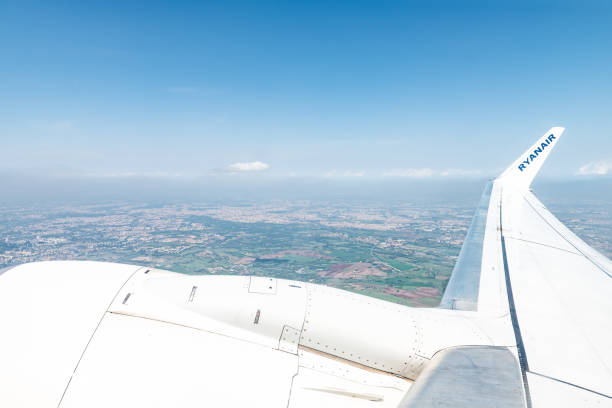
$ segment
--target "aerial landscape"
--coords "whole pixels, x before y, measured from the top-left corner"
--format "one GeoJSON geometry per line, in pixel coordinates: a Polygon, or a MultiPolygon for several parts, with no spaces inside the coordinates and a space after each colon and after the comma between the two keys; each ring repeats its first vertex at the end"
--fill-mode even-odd
{"type": "MultiPolygon", "coordinates": [[[[0,207],[0,268],[40,260],[96,260],[135,264],[191,274],[257,275],[319,283],[411,306],[433,307],[438,305],[471,221],[474,208],[467,203],[440,202],[432,205],[404,203],[278,201],[265,203],[203,204],[175,204],[117,203],[90,205],[0,207]]],[[[577,207],[566,205],[551,206],[563,222],[606,256],[612,256],[612,207],[607,203],[590,203],[577,207]]]]}

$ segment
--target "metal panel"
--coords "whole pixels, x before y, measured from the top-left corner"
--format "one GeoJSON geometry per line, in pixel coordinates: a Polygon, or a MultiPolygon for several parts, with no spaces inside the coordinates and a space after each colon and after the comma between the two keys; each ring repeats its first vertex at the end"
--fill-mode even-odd
{"type": "Polygon", "coordinates": [[[17,266],[11,272],[0,277],[0,325],[2,332],[0,342],[0,407],[57,407],[64,391],[79,361],[104,313],[120,288],[139,267],[118,264],[80,261],[33,262],[17,266]]]}
{"type": "MultiPolygon", "coordinates": [[[[292,380],[298,370],[298,356],[248,342],[174,324],[136,317],[107,313],[104,318],[73,377],[60,408],[155,407],[178,407],[185,408],[216,407],[250,407],[287,408],[292,380]]],[[[58,407],[54,404],[46,407],[58,407]]],[[[43,405],[29,405],[39,407],[43,405]]]]}
{"type": "Polygon", "coordinates": [[[524,346],[526,370],[607,395],[612,395],[612,349],[609,338],[612,328],[612,304],[609,297],[612,292],[612,280],[602,267],[603,262],[594,262],[575,249],[571,251],[563,249],[563,245],[571,245],[574,249],[586,245],[560,225],[553,215],[533,202],[533,195],[508,192],[503,196],[503,229],[509,272],[517,318],[524,346]],[[506,237],[506,227],[515,232],[512,236],[506,237]],[[544,242],[538,238],[544,234],[549,238],[544,242]],[[521,232],[521,238],[517,238],[517,231],[521,232]]]}
{"type": "Polygon", "coordinates": [[[574,407],[587,408],[608,408],[612,407],[612,397],[598,393],[570,384],[551,378],[532,373],[526,373],[529,380],[532,400],[534,407],[576,408],[574,407]]]}
{"type": "Polygon", "coordinates": [[[425,368],[400,404],[398,408],[411,408],[415,407],[424,408],[434,407],[473,408],[524,408],[524,397],[520,369],[518,362],[512,353],[506,347],[471,346],[452,348],[439,352],[425,368]]]}
{"type": "Polygon", "coordinates": [[[297,354],[299,341],[301,330],[285,325],[282,332],[281,337],[279,341],[279,350],[287,352],[297,354]]]}
{"type": "Polygon", "coordinates": [[[249,284],[249,293],[271,294],[275,294],[277,290],[277,280],[274,278],[259,277],[251,276],[249,284]]]}

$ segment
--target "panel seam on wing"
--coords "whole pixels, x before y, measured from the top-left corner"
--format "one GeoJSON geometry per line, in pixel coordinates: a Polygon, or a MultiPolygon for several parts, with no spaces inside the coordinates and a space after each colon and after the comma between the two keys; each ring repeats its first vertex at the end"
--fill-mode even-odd
{"type": "Polygon", "coordinates": [[[60,399],[57,406],[58,408],[60,407],[68,389],[73,378],[78,368],[81,361],[93,339],[104,318],[108,312],[118,295],[126,285],[133,277],[136,273],[146,268],[144,267],[138,267],[125,281],[118,289],[112,298],[98,322],[82,352],[68,381],[60,399]]]}
{"type": "Polygon", "coordinates": [[[605,270],[602,266],[590,257],[588,256],[575,245],[564,235],[560,232],[540,213],[529,200],[525,195],[523,198],[536,214],[556,233],[564,240],[570,245],[578,251],[582,256],[588,260],[600,270],[609,277],[612,278],[612,275],[605,270]]]}

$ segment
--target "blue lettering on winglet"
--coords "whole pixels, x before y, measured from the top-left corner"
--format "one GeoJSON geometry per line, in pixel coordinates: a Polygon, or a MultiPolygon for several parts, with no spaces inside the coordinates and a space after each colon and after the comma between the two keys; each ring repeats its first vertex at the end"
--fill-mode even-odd
{"type": "Polygon", "coordinates": [[[551,134],[532,152],[518,165],[518,170],[522,171],[526,170],[527,166],[533,163],[534,160],[537,159],[538,155],[543,152],[546,148],[552,144],[553,140],[557,139],[553,136],[555,135],[551,134]]]}

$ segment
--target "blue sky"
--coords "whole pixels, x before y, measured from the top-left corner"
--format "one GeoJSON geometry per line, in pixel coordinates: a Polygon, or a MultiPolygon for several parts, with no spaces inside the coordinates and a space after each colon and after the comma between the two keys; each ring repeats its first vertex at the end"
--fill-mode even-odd
{"type": "Polygon", "coordinates": [[[32,3],[23,1],[0,3],[0,173],[75,178],[203,178],[231,183],[252,180],[317,179],[356,180],[490,177],[498,173],[550,127],[558,125],[568,128],[562,142],[543,170],[545,178],[611,177],[612,165],[612,9],[603,2],[390,2],[386,1],[308,2],[104,2],[54,2],[32,3]]]}

